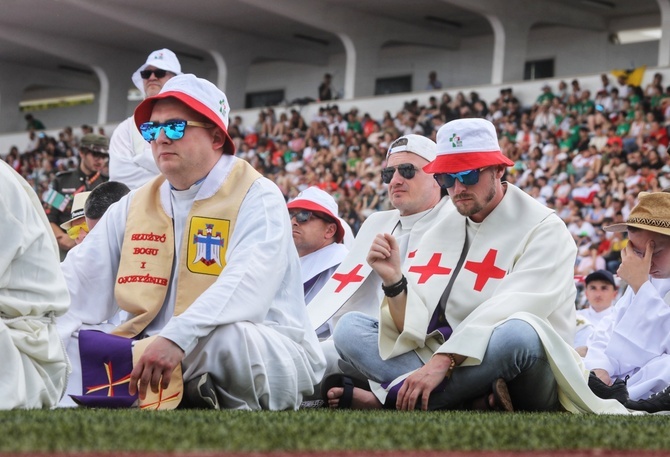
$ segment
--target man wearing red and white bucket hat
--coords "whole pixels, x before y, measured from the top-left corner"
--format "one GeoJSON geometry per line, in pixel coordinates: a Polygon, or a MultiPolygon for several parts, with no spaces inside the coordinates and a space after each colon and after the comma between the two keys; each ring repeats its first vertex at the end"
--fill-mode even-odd
{"type": "MultiPolygon", "coordinates": [[[[137,189],[160,173],[154,161],[150,146],[142,137],[135,124],[133,115],[123,121],[115,128],[111,137],[109,151],[110,155],[109,168],[110,180],[121,182],[132,189],[137,189]]],[[[131,79],[136,87],[144,97],[150,97],[159,93],[165,83],[174,76],[182,74],[180,62],[174,52],[168,49],[160,49],[152,52],[148,57],[145,63],[134,72],[131,79]]]]}
{"type": "MultiPolygon", "coordinates": [[[[562,407],[569,411],[597,411],[626,412],[621,406],[595,397],[587,386],[584,368],[571,346],[575,328],[575,290],[573,276],[576,247],[562,220],[553,212],[513,185],[501,181],[507,167],[514,164],[500,152],[495,126],[483,119],[461,119],[444,124],[437,133],[437,158],[424,167],[449,194],[457,210],[436,222],[423,236],[412,259],[401,266],[396,238],[387,234],[377,236],[366,259],[381,278],[386,299],[382,304],[379,321],[357,313],[342,316],[334,335],[335,345],[342,358],[364,374],[373,389],[373,393],[354,387],[352,406],[365,408],[386,406],[403,410],[469,408],[554,411],[562,407]]],[[[333,387],[328,393],[329,404],[336,408],[345,391],[344,387],[333,387]]]]}
{"type": "Polygon", "coordinates": [[[337,202],[331,195],[317,187],[310,187],[303,191],[287,205],[292,226],[293,239],[300,258],[305,301],[308,304],[330,278],[350,250],[343,243],[347,229],[351,231],[346,222],[339,218],[337,202]]]}
{"type": "MultiPolygon", "coordinates": [[[[121,309],[129,316],[110,332],[125,338],[155,337],[133,364],[129,379],[129,396],[139,393],[140,407],[148,390],[158,395],[171,385],[170,376],[182,365],[185,397],[191,406],[244,409],[296,409],[322,375],[326,363],[305,311],[299,260],[293,242],[284,199],[276,185],[256,172],[248,163],[234,156],[235,149],[227,131],[229,107],[225,94],[210,82],[185,73],[169,80],[158,94],[143,101],[134,112],[135,123],[150,145],[162,175],[124,197],[107,211],[87,240],[62,266],[72,298],[71,310],[58,323],[72,361],[78,359],[78,343],[72,335],[83,325],[106,321],[121,309]],[[95,282],[94,290],[83,285],[95,282]]],[[[75,366],[69,393],[82,393],[76,389],[80,374],[75,366]]]]}

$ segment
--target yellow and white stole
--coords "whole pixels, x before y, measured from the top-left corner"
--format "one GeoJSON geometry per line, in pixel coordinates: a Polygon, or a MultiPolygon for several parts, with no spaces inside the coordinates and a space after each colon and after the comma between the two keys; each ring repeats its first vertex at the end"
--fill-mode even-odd
{"type": "MultiPolygon", "coordinates": [[[[173,265],[175,244],[172,218],[164,211],[160,198],[160,188],[166,178],[161,175],[135,193],[130,205],[115,288],[115,298],[121,308],[134,316],[113,330],[114,334],[132,338],[136,336],[155,318],[165,301],[173,265]]],[[[190,210],[184,232],[177,269],[176,300],[173,315],[180,315],[209,287],[213,284],[224,269],[227,249],[243,199],[251,186],[261,175],[243,160],[238,160],[217,192],[209,198],[196,200],[190,210]]]]}

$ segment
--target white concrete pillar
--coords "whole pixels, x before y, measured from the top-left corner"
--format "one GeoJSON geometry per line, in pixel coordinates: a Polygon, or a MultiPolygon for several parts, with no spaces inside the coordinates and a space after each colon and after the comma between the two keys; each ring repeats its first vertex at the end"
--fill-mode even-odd
{"type": "Polygon", "coordinates": [[[491,84],[501,84],[508,81],[519,81],[523,79],[527,50],[528,33],[530,29],[530,23],[522,23],[509,21],[496,16],[487,16],[494,32],[494,45],[491,84]]]}

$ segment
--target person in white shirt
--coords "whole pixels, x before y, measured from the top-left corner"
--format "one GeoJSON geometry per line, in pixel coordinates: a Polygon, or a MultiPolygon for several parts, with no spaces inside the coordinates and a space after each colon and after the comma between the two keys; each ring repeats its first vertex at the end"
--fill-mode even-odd
{"type": "Polygon", "coordinates": [[[383,298],[380,276],[365,262],[365,257],[376,235],[380,233],[391,233],[398,238],[400,258],[405,262],[410,261],[423,234],[441,218],[455,210],[448,197],[443,196],[431,173],[426,173],[422,168],[435,158],[435,142],[423,136],[411,134],[397,138],[391,143],[386,156],[386,167],[381,170],[382,180],[388,187],[389,200],[395,209],[373,213],[363,223],[346,257],[319,293],[307,306],[312,326],[315,330],[322,329],[325,325],[329,327],[328,339],[322,331],[321,338],[328,365],[326,377],[344,372],[351,374],[349,365],[343,365],[335,349],[330,335],[341,317],[354,310],[376,317],[383,298]]]}
{"type": "Polygon", "coordinates": [[[627,412],[618,402],[601,400],[589,390],[581,361],[571,346],[575,324],[575,292],[573,270],[576,247],[561,218],[510,183],[500,181],[507,168],[515,164],[502,153],[494,125],[484,119],[474,118],[451,121],[437,131],[437,158],[424,168],[447,191],[457,211],[447,214],[424,233],[410,262],[401,263],[397,239],[389,232],[376,236],[367,256],[368,265],[380,276],[385,297],[381,304],[379,318],[351,312],[340,319],[333,335],[336,348],[343,359],[363,373],[371,393],[360,385],[324,381],[329,406],[367,409],[384,407],[399,410],[473,408],[477,404],[486,409],[587,412],[627,412]]]}
{"type": "Polygon", "coordinates": [[[583,357],[586,353],[587,342],[594,330],[603,319],[611,314],[613,310],[613,305],[617,299],[618,290],[614,276],[612,273],[606,270],[601,269],[593,272],[586,276],[584,293],[587,300],[588,306],[576,312],[577,320],[577,330],[573,345],[583,357]]]}
{"type": "MultiPolygon", "coordinates": [[[[109,149],[109,180],[122,182],[131,189],[137,189],[160,173],[152,154],[150,145],[142,137],[136,126],[132,116],[118,124],[111,137],[109,149]]],[[[168,49],[161,49],[152,52],[148,57],[145,63],[136,70],[131,79],[135,85],[145,98],[158,94],[165,83],[172,77],[182,74],[180,62],[174,52],[168,49]]]]}
{"type": "Polygon", "coordinates": [[[133,362],[129,374],[115,368],[113,379],[125,378],[129,397],[138,396],[140,408],[151,393],[159,395],[179,380],[173,375],[182,369],[186,401],[198,407],[256,410],[298,409],[304,395],[309,395],[324,372],[325,360],[314,331],[310,327],[305,307],[299,261],[293,241],[284,198],[277,186],[254,170],[249,163],[234,156],[235,146],[227,131],[229,107],[225,94],[210,82],[187,73],[168,80],[159,94],[144,100],[135,111],[134,122],[150,145],[161,175],[127,195],[109,208],[87,238],[61,266],[71,295],[71,310],[57,321],[74,369],[67,393],[88,398],[92,393],[77,363],[83,353],[97,348],[80,344],[86,327],[98,327],[123,309],[125,318],[108,331],[123,341],[133,340],[133,362]],[[145,342],[144,351],[134,350],[145,342]]]}
{"type": "Polygon", "coordinates": [[[331,195],[317,187],[309,187],[298,195],[287,205],[291,222],[293,239],[300,258],[306,305],[309,304],[329,279],[349,252],[344,242],[346,233],[353,240],[350,227],[338,216],[338,208],[337,203],[331,195]]]}
{"type": "Polygon", "coordinates": [[[624,382],[631,400],[623,402],[627,408],[651,412],[670,411],[670,334],[668,330],[670,323],[670,217],[670,192],[640,192],[638,203],[632,210],[626,222],[603,227],[608,232],[628,231],[628,243],[622,252],[622,262],[617,271],[619,277],[628,284],[627,290],[615,306],[611,316],[599,325],[589,341],[584,363],[605,386],[602,390],[606,391],[608,386],[615,392],[624,382]]]}
{"type": "Polygon", "coordinates": [[[67,287],[58,265],[58,247],[55,238],[38,197],[28,183],[5,162],[0,160],[0,210],[3,215],[0,219],[0,236],[2,243],[0,254],[0,345],[3,363],[0,372],[0,385],[4,386],[0,398],[0,410],[50,408],[56,406],[67,385],[68,362],[55,325],[55,317],[66,312],[69,302],[67,287]]]}

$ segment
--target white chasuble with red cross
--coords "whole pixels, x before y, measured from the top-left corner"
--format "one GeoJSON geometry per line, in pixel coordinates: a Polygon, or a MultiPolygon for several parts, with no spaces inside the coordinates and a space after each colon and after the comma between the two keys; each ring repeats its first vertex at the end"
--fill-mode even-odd
{"type": "Polygon", "coordinates": [[[501,202],[480,225],[473,239],[469,241],[469,247],[461,269],[457,273],[445,307],[445,317],[454,332],[446,343],[437,335],[426,336],[426,330],[444,291],[452,276],[460,258],[466,238],[466,218],[457,213],[441,220],[425,233],[411,262],[403,269],[409,283],[408,300],[403,333],[399,335],[391,319],[386,302],[382,306],[380,345],[381,354],[385,359],[414,349],[425,362],[444,344],[456,346],[452,352],[477,358],[484,354],[492,326],[502,321],[515,312],[525,310],[546,318],[566,340],[573,337],[568,323],[574,323],[574,286],[573,280],[574,245],[562,222],[554,213],[512,185],[507,185],[506,195],[501,202]],[[557,230],[555,235],[545,229],[547,240],[539,240],[537,228],[554,224],[557,230]],[[554,253],[557,245],[565,252],[554,253]]]}

